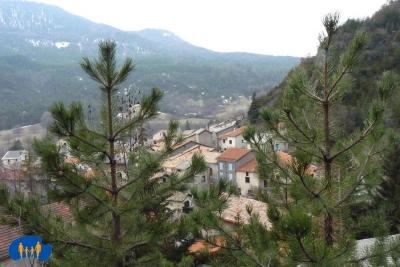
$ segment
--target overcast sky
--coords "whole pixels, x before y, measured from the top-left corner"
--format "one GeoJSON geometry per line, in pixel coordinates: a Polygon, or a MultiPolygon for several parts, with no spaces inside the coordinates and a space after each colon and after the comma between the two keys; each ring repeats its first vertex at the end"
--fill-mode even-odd
{"type": "Polygon", "coordinates": [[[370,16],[384,4],[387,0],[227,0],[35,0],[56,5],[74,14],[82,16],[94,21],[104,23],[125,30],[140,30],[146,28],[157,28],[171,31],[183,39],[195,45],[218,51],[240,51],[265,54],[302,56],[313,55],[316,51],[318,34],[322,31],[321,18],[327,13],[337,11],[341,13],[341,23],[348,18],[364,18],[370,16]]]}

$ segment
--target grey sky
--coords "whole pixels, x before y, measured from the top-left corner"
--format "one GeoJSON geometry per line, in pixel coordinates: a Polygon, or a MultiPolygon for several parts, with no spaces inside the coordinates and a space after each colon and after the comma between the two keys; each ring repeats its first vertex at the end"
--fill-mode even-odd
{"type": "Polygon", "coordinates": [[[146,28],[159,28],[171,31],[190,43],[217,51],[241,51],[265,54],[303,56],[315,54],[318,35],[321,31],[321,18],[327,13],[337,11],[341,13],[341,23],[348,18],[364,18],[370,16],[384,4],[387,0],[244,0],[105,0],[35,0],[56,5],[74,14],[82,16],[94,21],[104,23],[125,30],[138,30],[146,28]]]}

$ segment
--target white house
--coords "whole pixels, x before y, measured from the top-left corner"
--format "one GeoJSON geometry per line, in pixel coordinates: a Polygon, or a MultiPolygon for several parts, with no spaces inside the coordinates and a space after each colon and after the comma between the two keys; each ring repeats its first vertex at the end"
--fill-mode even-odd
{"type": "Polygon", "coordinates": [[[152,139],[154,143],[155,144],[163,141],[164,139],[164,135],[167,134],[167,130],[163,130],[165,129],[159,131],[153,135],[152,139]]]}
{"type": "Polygon", "coordinates": [[[242,196],[251,196],[254,192],[254,191],[259,189],[260,188],[267,188],[267,180],[260,180],[257,173],[257,165],[258,167],[257,160],[254,158],[249,161],[239,166],[236,170],[236,183],[239,189],[242,196]]]}
{"type": "Polygon", "coordinates": [[[245,127],[241,127],[225,133],[219,136],[218,139],[218,147],[221,151],[225,151],[226,149],[233,148],[247,148],[247,143],[245,139],[244,141],[243,134],[245,127]]]}
{"type": "Polygon", "coordinates": [[[19,169],[19,166],[20,168],[22,162],[27,159],[28,155],[28,151],[24,150],[19,150],[17,151],[7,151],[7,152],[2,158],[2,164],[4,168],[9,169],[19,169]]]}
{"type": "MultiPolygon", "coordinates": [[[[268,143],[272,140],[274,151],[278,151],[289,152],[289,143],[281,139],[273,137],[273,134],[263,133],[259,136],[255,135],[256,142],[258,142],[262,144],[268,143]]],[[[250,143],[246,143],[246,147],[251,150],[252,146],[250,143]]]]}

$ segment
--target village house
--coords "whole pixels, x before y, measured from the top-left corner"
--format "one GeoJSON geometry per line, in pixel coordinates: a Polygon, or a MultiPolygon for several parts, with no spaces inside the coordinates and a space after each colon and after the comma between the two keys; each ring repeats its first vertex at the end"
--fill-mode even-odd
{"type": "MultiPolygon", "coordinates": [[[[263,179],[259,179],[258,170],[258,163],[256,159],[252,157],[252,159],[244,163],[237,168],[236,173],[236,183],[241,195],[248,197],[252,197],[254,192],[260,189],[268,189],[269,187],[268,180],[263,179]]],[[[289,165],[293,163],[293,157],[289,154],[282,151],[277,151],[276,154],[280,162],[285,165],[289,165]]],[[[314,165],[309,165],[307,168],[307,174],[314,176],[317,176],[318,167],[314,165]]],[[[271,175],[275,175],[273,172],[271,175]]]]}
{"type": "Polygon", "coordinates": [[[218,148],[222,151],[224,151],[229,148],[247,148],[247,143],[245,139],[244,141],[243,135],[242,135],[245,129],[244,125],[243,127],[237,128],[231,131],[227,132],[223,134],[218,137],[218,148]]]}
{"type": "Polygon", "coordinates": [[[28,155],[28,151],[24,150],[17,150],[15,151],[7,151],[7,152],[2,158],[2,165],[4,169],[15,170],[20,168],[23,161],[27,159],[28,155]]]}
{"type": "Polygon", "coordinates": [[[217,179],[216,175],[218,170],[217,163],[217,157],[221,154],[214,149],[206,146],[198,145],[186,150],[176,155],[172,156],[165,161],[164,161],[162,165],[165,171],[165,175],[161,176],[162,181],[166,182],[168,174],[175,172],[182,173],[186,171],[190,166],[192,157],[196,152],[202,155],[207,165],[207,169],[203,172],[196,175],[193,180],[190,184],[197,187],[208,187],[210,183],[217,179]]]}
{"type": "Polygon", "coordinates": [[[192,195],[189,193],[185,193],[177,191],[172,194],[167,200],[167,208],[171,211],[173,212],[172,219],[175,220],[181,218],[183,215],[188,213],[193,210],[193,203],[192,195]]]}
{"type": "Polygon", "coordinates": [[[238,127],[238,122],[235,120],[228,120],[226,121],[225,121],[215,124],[209,126],[208,129],[212,134],[213,144],[214,147],[218,147],[218,137],[221,135],[233,130],[238,127]]]}
{"type": "Polygon", "coordinates": [[[250,150],[243,148],[229,148],[222,153],[217,159],[218,163],[218,179],[226,178],[230,181],[236,182],[236,172],[237,168],[246,162],[254,158],[254,153],[250,150]]]}
{"type": "Polygon", "coordinates": [[[218,136],[230,131],[237,127],[238,123],[236,120],[228,120],[216,124],[210,125],[208,128],[209,131],[216,134],[218,136]]]}
{"type": "Polygon", "coordinates": [[[199,144],[206,146],[213,147],[213,134],[209,130],[202,128],[194,131],[192,130],[188,130],[192,132],[184,134],[187,131],[184,131],[183,138],[184,141],[188,141],[190,140],[198,143],[199,144]]]}
{"type": "Polygon", "coordinates": [[[254,158],[249,161],[245,163],[238,167],[236,171],[236,183],[241,195],[244,196],[251,196],[255,190],[259,189],[260,188],[267,188],[267,180],[260,180],[257,173],[257,160],[254,158]]]}
{"type": "MultiPolygon", "coordinates": [[[[255,142],[263,144],[266,144],[272,141],[272,143],[274,151],[278,151],[289,152],[289,143],[279,138],[273,137],[273,135],[269,133],[263,133],[259,135],[256,135],[255,138],[255,142]]],[[[248,149],[252,149],[252,144],[251,144],[247,142],[246,145],[246,146],[248,149]]]]}

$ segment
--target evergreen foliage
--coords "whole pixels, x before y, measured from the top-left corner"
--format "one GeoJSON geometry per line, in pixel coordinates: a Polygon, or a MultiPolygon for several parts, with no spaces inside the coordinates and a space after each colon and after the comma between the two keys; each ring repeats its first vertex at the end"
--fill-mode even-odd
{"type": "MultiPolygon", "coordinates": [[[[178,123],[172,121],[165,137],[166,149],[159,153],[150,152],[140,144],[136,144],[131,151],[126,151],[122,141],[132,138],[140,130],[142,125],[157,115],[159,103],[163,94],[158,88],[152,88],[150,95],[142,97],[140,111],[128,120],[117,119],[118,107],[116,99],[117,89],[127,78],[133,69],[132,59],[128,58],[121,64],[116,63],[116,43],[112,41],[99,42],[99,54],[97,59],[82,58],[81,67],[98,85],[103,97],[103,105],[101,121],[97,124],[90,125],[86,122],[82,106],[78,103],[74,103],[67,107],[62,103],[55,103],[50,110],[53,120],[48,129],[53,136],[33,142],[34,147],[42,162],[42,166],[54,183],[50,196],[51,201],[64,201],[73,211],[73,220],[72,224],[64,223],[62,219],[40,207],[38,199],[25,197],[19,194],[12,197],[3,189],[1,196],[1,202],[8,212],[21,220],[26,231],[41,236],[53,245],[54,255],[51,266],[146,266],[171,265],[170,260],[181,261],[181,256],[169,259],[170,251],[174,249],[174,243],[181,233],[179,229],[179,223],[172,220],[172,213],[166,208],[168,198],[177,190],[183,190],[186,184],[195,174],[204,170],[205,166],[203,157],[195,155],[187,172],[180,175],[173,173],[167,183],[161,183],[152,176],[161,170],[161,161],[167,157],[177,138],[178,123]],[[64,140],[69,148],[71,156],[79,159],[79,164],[74,164],[64,158],[68,155],[62,154],[53,137],[64,140]],[[126,161],[121,165],[117,160],[117,154],[123,154],[126,161]]],[[[182,258],[183,264],[187,264],[188,258],[182,258]]]]}
{"type": "MultiPolygon", "coordinates": [[[[347,87],[343,92],[342,101],[335,106],[335,111],[338,123],[346,134],[351,135],[361,130],[364,122],[364,115],[368,110],[369,104],[375,102],[380,98],[376,89],[376,80],[386,71],[390,70],[397,85],[399,81],[400,61],[400,47],[398,21],[400,17],[400,1],[396,0],[388,2],[370,18],[359,20],[350,19],[338,28],[338,33],[332,44],[331,50],[334,55],[345,49],[357,32],[362,31],[367,33],[368,41],[359,55],[358,64],[353,66],[351,75],[346,79],[347,87]]],[[[385,178],[381,188],[390,188],[391,193],[386,194],[383,201],[379,195],[383,196],[381,191],[378,196],[372,195],[371,198],[376,200],[368,206],[359,205],[353,206],[353,218],[368,213],[368,209],[382,207],[383,202],[391,202],[396,203],[397,195],[392,194],[397,183],[394,172],[389,176],[387,169],[399,169],[400,165],[393,159],[400,158],[399,150],[393,149],[397,142],[393,141],[385,154],[384,166],[385,170],[385,178]],[[390,194],[391,199],[387,198],[390,194]]],[[[284,91],[290,79],[290,73],[280,85],[272,90],[266,95],[258,96],[254,106],[249,111],[249,118],[252,118],[251,122],[263,127],[261,111],[264,106],[272,108],[279,108],[284,91]]],[[[400,90],[395,90],[387,101],[385,112],[385,125],[391,130],[395,132],[400,130],[400,111],[398,103],[400,98],[400,90]]],[[[300,63],[307,77],[312,77],[315,72],[315,65],[321,58],[320,53],[316,56],[304,59],[300,63]]],[[[395,232],[396,224],[390,208],[384,215],[392,224],[391,228],[395,232]]],[[[363,231],[360,236],[367,236],[372,234],[363,231]]]]}
{"type": "MultiPolygon", "coordinates": [[[[366,33],[358,32],[342,53],[333,48],[334,39],[339,38],[338,24],[339,16],[332,13],[323,19],[324,32],[320,37],[320,50],[318,56],[309,69],[305,69],[301,66],[293,70],[286,82],[279,109],[265,108],[260,112],[264,127],[273,136],[265,136],[264,130],[260,131],[253,126],[247,127],[244,137],[254,148],[258,163],[258,172],[261,179],[268,181],[270,191],[260,192],[258,199],[268,203],[268,216],[273,226],[268,227],[260,223],[257,217],[253,214],[249,224],[243,224],[238,220],[231,231],[222,228],[219,221],[211,213],[196,217],[198,222],[212,229],[217,229],[226,241],[224,254],[219,264],[230,262],[229,266],[348,266],[366,263],[375,264],[385,262],[386,256],[396,257],[400,250],[398,239],[386,246],[383,241],[388,233],[388,226],[383,217],[371,212],[358,220],[352,220],[352,205],[367,205],[371,199],[371,193],[377,190],[383,172],[380,163],[385,142],[384,119],[386,103],[396,87],[394,74],[386,71],[379,81],[375,82],[376,98],[369,106],[369,110],[364,117],[361,129],[348,136],[344,129],[338,109],[348,89],[352,71],[356,65],[362,50],[367,44],[366,33]],[[378,240],[375,249],[357,254],[355,250],[356,234],[363,228],[368,228],[378,240]],[[291,150],[291,159],[283,160],[275,150],[272,142],[277,139],[287,141],[291,150]]],[[[197,203],[205,203],[205,198],[195,193],[197,203]]],[[[206,197],[221,201],[220,197],[206,197]]],[[[248,213],[252,215],[252,209],[248,206],[248,213]]],[[[209,201],[206,205],[211,207],[213,202],[209,201]]]]}
{"type": "Polygon", "coordinates": [[[8,150],[23,150],[24,148],[24,147],[20,140],[18,139],[16,140],[15,140],[13,144],[8,150]]]}

